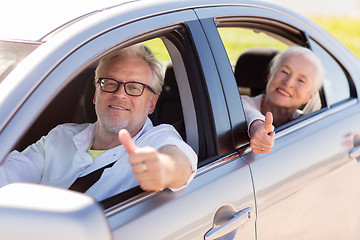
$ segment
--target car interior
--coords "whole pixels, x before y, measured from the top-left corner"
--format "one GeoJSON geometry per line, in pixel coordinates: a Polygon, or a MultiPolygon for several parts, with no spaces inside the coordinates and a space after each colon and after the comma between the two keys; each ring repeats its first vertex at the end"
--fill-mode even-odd
{"type": "Polygon", "coordinates": [[[234,73],[237,84],[239,88],[240,94],[245,94],[253,97],[265,92],[267,82],[267,78],[269,73],[269,64],[273,57],[280,52],[277,48],[271,47],[251,47],[242,52],[238,58],[235,66],[234,73]]]}
{"type": "MultiPolygon", "coordinates": [[[[196,113],[188,80],[187,71],[184,65],[181,54],[177,47],[169,40],[165,38],[161,39],[166,45],[161,51],[165,51],[173,57],[167,60],[160,60],[164,68],[164,83],[161,95],[160,95],[154,112],[149,117],[155,125],[166,123],[174,126],[185,141],[187,141],[202,158],[206,158],[206,152],[199,153],[198,138],[199,137],[196,121],[196,113]],[[184,116],[183,109],[184,100],[187,107],[186,117],[184,116]],[[179,81],[182,86],[178,87],[179,81]]],[[[94,84],[95,70],[98,62],[93,62],[72,79],[51,101],[24,135],[14,148],[19,151],[23,151],[26,147],[40,139],[41,136],[45,136],[51,129],[60,124],[67,123],[95,123],[96,117],[93,99],[95,88],[94,84]]],[[[147,48],[149,46],[151,40],[143,42],[147,48]]]]}
{"type": "MultiPolygon", "coordinates": [[[[47,135],[50,130],[59,124],[66,123],[94,123],[97,119],[93,102],[95,90],[94,80],[97,63],[95,62],[80,73],[67,85],[60,91],[44,110],[17,144],[14,149],[21,151],[31,144],[39,140],[41,136],[47,135]]],[[[159,97],[155,111],[149,117],[155,126],[164,123],[170,124],[174,126],[185,141],[186,134],[184,117],[182,107],[178,85],[175,76],[173,65],[170,63],[164,66],[165,71],[164,78],[164,83],[162,93],[159,97]]],[[[137,186],[103,201],[99,203],[106,209],[116,203],[120,202],[143,192],[141,188],[137,186]]],[[[85,183],[89,180],[84,178],[85,183]]]]}
{"type": "MultiPolygon", "coordinates": [[[[184,64],[179,49],[169,40],[163,37],[162,41],[166,47],[166,51],[172,56],[170,61],[162,61],[165,69],[163,90],[160,96],[154,113],[149,116],[155,125],[165,123],[172,124],[186,141],[205,159],[206,153],[199,153],[199,138],[197,126],[194,106],[187,104],[186,112],[183,111],[183,102],[193,97],[189,87],[183,84],[189,83],[184,64]],[[177,84],[182,84],[181,89],[177,84]],[[189,121],[192,124],[184,124],[189,121]]],[[[93,102],[94,86],[93,81],[96,62],[80,73],[55,97],[20,141],[15,148],[20,151],[24,149],[29,145],[37,141],[40,137],[45,135],[54,127],[59,124],[71,122],[78,123],[88,122],[92,123],[96,121],[96,116],[93,102]],[[66,109],[66,114],[64,114],[64,109],[66,109]]],[[[240,53],[234,65],[234,75],[239,88],[239,93],[254,96],[265,91],[266,87],[269,61],[280,51],[277,47],[265,46],[250,46],[240,53]]],[[[321,92],[302,108],[303,113],[306,114],[320,109],[324,101],[321,97],[321,92]]],[[[275,36],[271,34],[271,39],[275,36]]]]}
{"type": "MultiPolygon", "coordinates": [[[[45,135],[55,126],[59,124],[71,122],[78,123],[94,123],[97,119],[93,102],[95,88],[94,83],[95,67],[91,66],[80,74],[56,96],[47,108],[43,112],[15,148],[20,151],[24,149],[30,144],[37,141],[41,136],[45,135]],[[66,115],[62,110],[66,109],[66,115]]],[[[159,97],[155,111],[149,116],[154,125],[165,123],[174,125],[182,137],[186,140],[186,135],[180,98],[177,84],[172,66],[170,66],[166,69],[162,93],[159,97]]]]}
{"type": "MultiPolygon", "coordinates": [[[[165,50],[171,56],[169,60],[159,61],[163,64],[164,72],[164,82],[162,93],[159,97],[155,110],[149,117],[152,121],[154,125],[165,123],[173,125],[177,130],[183,139],[198,153],[199,163],[209,156],[209,151],[214,151],[215,148],[206,147],[210,140],[200,141],[203,136],[201,129],[206,129],[207,123],[198,119],[198,113],[202,117],[203,114],[196,111],[192,93],[189,81],[189,77],[196,77],[194,73],[191,73],[191,68],[194,68],[194,64],[190,64],[192,57],[183,52],[183,49],[166,38],[161,39],[166,46],[165,50]],[[202,121],[202,126],[198,128],[198,121],[202,121]],[[183,110],[185,106],[187,110],[185,114],[183,110]],[[186,62],[183,58],[187,58],[186,62]]],[[[87,65],[86,68],[69,81],[48,104],[13,149],[21,151],[44,136],[57,125],[65,123],[94,123],[97,119],[93,102],[93,98],[95,90],[94,82],[95,72],[98,60],[94,60],[94,62],[87,65]]],[[[99,203],[106,209],[114,204],[130,198],[143,192],[141,188],[137,186],[103,201],[99,203]]],[[[146,38],[144,43],[147,48],[148,47],[146,38]]],[[[197,97],[202,98],[199,92],[197,97]]]]}
{"type": "MultiPolygon", "coordinates": [[[[246,19],[234,21],[230,20],[219,20],[217,27],[230,61],[232,63],[234,75],[239,91],[239,95],[255,96],[265,92],[269,70],[269,64],[273,58],[277,54],[292,45],[297,45],[310,47],[307,43],[309,38],[299,30],[290,28],[277,22],[269,22],[263,23],[257,19],[246,19]],[[235,44],[237,51],[234,51],[235,44]],[[227,37],[232,35],[232,38],[227,37]]],[[[301,117],[276,128],[276,131],[280,131],[302,120],[311,116],[316,112],[326,106],[326,102],[323,88],[306,104],[299,107],[303,117],[301,117]]]]}

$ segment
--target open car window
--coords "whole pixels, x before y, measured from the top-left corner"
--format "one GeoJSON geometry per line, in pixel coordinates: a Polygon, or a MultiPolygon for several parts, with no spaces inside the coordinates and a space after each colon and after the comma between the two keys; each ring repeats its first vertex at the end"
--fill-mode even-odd
{"type": "MultiPolygon", "coordinates": [[[[255,19],[241,18],[227,18],[226,21],[220,19],[217,26],[220,35],[232,66],[236,82],[239,89],[239,94],[253,97],[265,92],[269,70],[269,63],[275,55],[293,45],[300,45],[311,49],[320,59],[325,69],[325,77],[323,86],[317,94],[305,105],[300,106],[299,110],[305,118],[308,114],[333,105],[350,98],[349,78],[337,61],[325,51],[314,41],[310,41],[308,36],[304,33],[296,29],[292,29],[288,26],[282,25],[278,22],[274,22],[273,25],[268,21],[265,26],[255,19]]],[[[277,128],[277,132],[303,119],[303,116],[277,128]]]]}
{"type": "Polygon", "coordinates": [[[278,52],[287,48],[287,45],[263,32],[252,29],[241,27],[228,27],[217,27],[232,66],[239,91],[240,94],[251,96],[255,96],[261,93],[264,93],[268,69],[267,68],[269,62],[278,52]]]}
{"type": "MultiPolygon", "coordinates": [[[[61,124],[68,123],[74,123],[78,124],[89,123],[94,123],[97,119],[94,107],[93,100],[95,88],[94,84],[95,70],[100,58],[113,51],[134,44],[143,44],[154,56],[162,64],[164,76],[164,82],[162,93],[159,97],[155,111],[149,117],[155,126],[161,124],[172,124],[181,136],[194,150],[199,155],[199,160],[203,159],[212,154],[214,147],[209,147],[199,143],[211,144],[210,140],[205,141],[204,130],[209,124],[210,119],[202,114],[196,111],[197,106],[194,103],[194,98],[204,98],[201,90],[197,90],[198,95],[194,97],[192,93],[196,88],[203,89],[199,84],[202,80],[196,81],[197,85],[193,85],[189,79],[199,78],[200,74],[196,73],[197,69],[196,64],[196,58],[193,54],[189,42],[185,43],[184,41],[189,41],[184,28],[179,25],[155,34],[153,33],[117,46],[104,53],[98,54],[99,58],[94,58],[84,66],[78,74],[69,79],[67,84],[56,94],[42,111],[14,148],[14,150],[22,151],[30,145],[39,140],[42,136],[46,136],[51,129],[61,124]]],[[[108,195],[112,199],[103,203],[103,207],[108,207],[114,204],[139,194],[143,192],[138,185],[131,189],[123,194],[119,193],[114,195],[108,195]]]]}

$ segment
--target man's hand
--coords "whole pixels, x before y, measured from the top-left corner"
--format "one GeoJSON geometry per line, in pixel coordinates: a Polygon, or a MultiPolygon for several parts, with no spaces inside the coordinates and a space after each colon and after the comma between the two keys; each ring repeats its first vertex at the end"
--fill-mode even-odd
{"type": "Polygon", "coordinates": [[[251,146],[253,152],[256,153],[266,153],[270,152],[271,148],[273,147],[275,134],[274,131],[274,126],[272,125],[273,121],[273,116],[271,112],[267,112],[265,116],[265,122],[264,122],[260,120],[256,120],[251,124],[249,133],[250,135],[250,148],[251,146]]]}
{"type": "Polygon", "coordinates": [[[154,191],[160,191],[165,188],[176,188],[185,185],[187,180],[191,174],[191,168],[190,163],[186,156],[175,146],[168,145],[161,148],[158,151],[151,147],[144,147],[140,148],[136,146],[127,130],[123,129],[119,133],[119,141],[125,148],[128,154],[129,161],[132,167],[132,170],[135,175],[137,180],[140,184],[140,186],[143,190],[154,191]]]}

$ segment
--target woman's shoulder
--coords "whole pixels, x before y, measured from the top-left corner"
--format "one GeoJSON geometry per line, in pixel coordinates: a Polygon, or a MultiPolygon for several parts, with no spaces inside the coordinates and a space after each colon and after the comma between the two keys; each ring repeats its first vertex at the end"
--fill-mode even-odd
{"type": "Polygon", "coordinates": [[[265,94],[260,94],[256,96],[240,95],[242,100],[245,101],[243,100],[248,101],[261,101],[264,95],[265,94]]]}
{"type": "Polygon", "coordinates": [[[253,97],[245,95],[241,95],[241,99],[243,103],[245,108],[251,106],[251,107],[259,110],[261,106],[261,103],[264,96],[264,94],[260,94],[258,95],[253,97]]]}

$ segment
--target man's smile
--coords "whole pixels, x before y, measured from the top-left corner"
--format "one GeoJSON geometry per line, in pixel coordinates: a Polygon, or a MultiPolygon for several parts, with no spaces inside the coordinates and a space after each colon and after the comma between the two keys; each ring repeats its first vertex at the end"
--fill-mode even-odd
{"type": "Polygon", "coordinates": [[[127,108],[115,105],[109,105],[110,108],[115,109],[126,111],[129,111],[129,109],[127,109],[127,108]]]}

